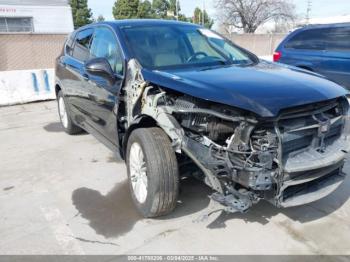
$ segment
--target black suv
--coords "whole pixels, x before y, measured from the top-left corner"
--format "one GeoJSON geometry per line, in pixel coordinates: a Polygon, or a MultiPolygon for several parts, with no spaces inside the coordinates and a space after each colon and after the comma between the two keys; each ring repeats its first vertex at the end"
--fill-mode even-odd
{"type": "Polygon", "coordinates": [[[347,91],[336,84],[314,73],[293,67],[283,66],[259,60],[256,56],[214,32],[194,24],[157,20],[120,20],[89,25],[77,30],[70,35],[56,64],[56,90],[59,114],[64,130],[71,135],[86,130],[110,148],[121,158],[126,160],[131,194],[137,209],[146,217],[154,217],[170,213],[176,205],[179,188],[179,177],[187,173],[193,174],[214,190],[210,197],[228,211],[245,211],[260,200],[265,199],[279,207],[288,207],[311,202],[328,194],[337,188],[344,179],[342,168],[349,145],[348,101],[346,97],[347,91]]]}

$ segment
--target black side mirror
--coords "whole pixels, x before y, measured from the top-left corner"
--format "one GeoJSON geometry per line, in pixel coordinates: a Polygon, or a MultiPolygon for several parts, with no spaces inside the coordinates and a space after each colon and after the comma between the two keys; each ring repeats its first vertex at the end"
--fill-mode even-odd
{"type": "Polygon", "coordinates": [[[85,64],[85,69],[89,74],[97,76],[104,78],[112,84],[113,84],[115,80],[114,73],[107,59],[105,58],[95,58],[88,60],[85,64]]]}

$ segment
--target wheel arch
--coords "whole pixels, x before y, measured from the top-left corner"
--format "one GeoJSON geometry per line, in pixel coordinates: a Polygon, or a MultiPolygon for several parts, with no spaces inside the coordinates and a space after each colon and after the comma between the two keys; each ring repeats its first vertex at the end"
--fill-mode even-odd
{"type": "Polygon", "coordinates": [[[138,116],[130,125],[126,131],[126,132],[122,140],[121,154],[123,159],[125,159],[127,146],[128,140],[130,136],[133,131],[139,128],[155,127],[159,127],[159,126],[156,120],[150,116],[148,115],[143,115],[145,114],[138,116]]]}
{"type": "Polygon", "coordinates": [[[63,90],[62,89],[60,85],[61,84],[56,83],[55,86],[55,94],[57,98],[57,96],[59,91],[63,90]]]}

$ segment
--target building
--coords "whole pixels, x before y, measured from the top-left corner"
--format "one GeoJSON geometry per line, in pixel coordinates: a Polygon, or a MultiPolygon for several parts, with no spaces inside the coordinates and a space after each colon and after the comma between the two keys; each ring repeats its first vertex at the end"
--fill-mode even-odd
{"type": "Polygon", "coordinates": [[[15,33],[24,32],[44,34],[55,34],[68,33],[74,30],[71,8],[67,0],[0,0],[0,33],[15,33]]]}
{"type": "Polygon", "coordinates": [[[72,14],[68,0],[0,0],[0,106],[55,98],[54,77],[54,69],[55,60],[61,51],[65,40],[68,34],[74,30],[72,14]]]}

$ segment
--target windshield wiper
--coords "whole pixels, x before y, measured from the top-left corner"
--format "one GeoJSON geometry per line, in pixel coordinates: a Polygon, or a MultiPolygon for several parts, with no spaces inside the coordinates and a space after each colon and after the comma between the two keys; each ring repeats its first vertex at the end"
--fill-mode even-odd
{"type": "Polygon", "coordinates": [[[218,68],[223,67],[224,67],[232,65],[224,61],[220,60],[216,61],[220,63],[221,64],[215,65],[207,66],[199,70],[200,71],[204,71],[218,68]]]}

